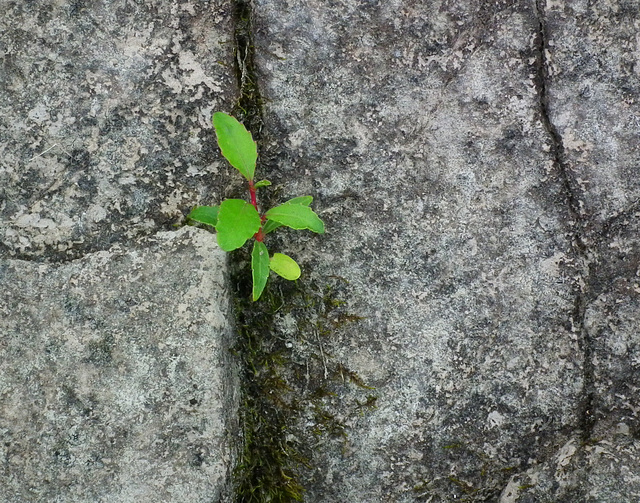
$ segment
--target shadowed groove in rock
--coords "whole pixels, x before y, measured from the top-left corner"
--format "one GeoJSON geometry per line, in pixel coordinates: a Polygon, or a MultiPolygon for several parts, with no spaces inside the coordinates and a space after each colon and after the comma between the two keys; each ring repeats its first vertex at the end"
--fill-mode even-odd
{"type": "Polygon", "coordinates": [[[571,321],[572,331],[578,335],[578,340],[583,353],[583,394],[578,411],[578,420],[582,438],[585,442],[591,437],[595,420],[593,412],[594,393],[593,342],[584,325],[585,314],[592,283],[591,259],[584,233],[587,226],[578,193],[579,189],[570,175],[562,136],[550,118],[550,108],[548,91],[549,75],[549,62],[547,58],[548,40],[544,0],[536,0],[536,11],[538,18],[538,32],[535,39],[537,75],[535,81],[539,102],[540,115],[545,129],[549,136],[554,167],[558,172],[566,197],[569,214],[573,221],[569,224],[573,226],[572,244],[578,260],[577,270],[583,283],[575,281],[575,303],[571,321]]]}
{"type": "Polygon", "coordinates": [[[236,25],[234,35],[235,45],[235,67],[237,82],[240,93],[236,107],[238,113],[241,117],[244,124],[252,134],[255,140],[259,140],[263,125],[262,110],[262,101],[256,75],[254,58],[255,50],[252,31],[253,29],[251,0],[237,0],[235,8],[236,25]]]}
{"type": "MultiPolygon", "coordinates": [[[[250,301],[251,283],[250,258],[246,248],[236,252],[232,265],[232,282],[235,299],[235,316],[238,329],[238,343],[236,348],[242,367],[241,399],[242,403],[240,412],[243,434],[238,462],[234,475],[235,502],[240,503],[260,503],[264,501],[284,502],[301,501],[303,488],[298,481],[296,466],[307,462],[304,458],[286,437],[292,419],[298,412],[281,396],[289,390],[278,369],[284,360],[282,343],[272,337],[275,311],[272,307],[279,302],[267,289],[260,304],[250,301]]],[[[251,0],[237,0],[235,4],[234,54],[235,72],[239,95],[232,112],[252,134],[254,140],[259,143],[263,126],[262,103],[255,70],[251,0]]],[[[263,200],[268,196],[262,192],[263,200]]]]}

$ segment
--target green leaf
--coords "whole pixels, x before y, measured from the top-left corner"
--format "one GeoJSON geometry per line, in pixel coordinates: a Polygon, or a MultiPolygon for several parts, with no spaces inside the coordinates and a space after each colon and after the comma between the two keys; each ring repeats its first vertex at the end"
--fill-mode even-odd
{"type": "Polygon", "coordinates": [[[218,218],[219,206],[195,206],[191,211],[187,217],[187,219],[212,226],[216,226],[218,218]]]}
{"type": "Polygon", "coordinates": [[[266,234],[265,235],[282,226],[282,224],[276,222],[271,220],[267,220],[264,224],[262,228],[263,234],[266,234]]]}
{"type": "Polygon", "coordinates": [[[272,185],[270,184],[272,183],[268,180],[262,180],[258,182],[257,181],[254,185],[254,188],[258,188],[268,186],[272,185]]]}
{"type": "Polygon", "coordinates": [[[300,196],[290,200],[283,204],[297,204],[305,206],[310,206],[313,200],[313,196],[300,196]]]}
{"type": "Polygon", "coordinates": [[[253,180],[257,158],[257,146],[251,135],[244,126],[234,118],[222,112],[216,112],[213,116],[213,123],[216,133],[218,144],[224,157],[229,161],[232,166],[239,170],[242,175],[249,180],[253,180]]]}
{"type": "Polygon", "coordinates": [[[252,266],[253,292],[252,291],[253,301],[257,301],[261,295],[266,285],[268,279],[270,262],[267,247],[261,242],[255,240],[252,252],[251,268],[252,266]]]}
{"type": "Polygon", "coordinates": [[[231,251],[239,248],[261,228],[261,219],[255,207],[246,201],[238,199],[229,199],[221,202],[216,228],[218,245],[225,251],[231,251]]]}
{"type": "Polygon", "coordinates": [[[269,266],[272,270],[285,279],[293,281],[299,278],[301,273],[300,268],[294,259],[284,254],[278,253],[274,253],[273,257],[270,260],[269,266]]]}
{"type": "MultiPolygon", "coordinates": [[[[299,196],[288,201],[283,204],[297,204],[305,206],[309,206],[313,200],[313,196],[299,196]]],[[[267,220],[263,227],[263,233],[266,234],[282,226],[283,225],[272,220],[267,220]]]]}
{"type": "Polygon", "coordinates": [[[299,204],[284,203],[266,212],[265,216],[269,219],[286,226],[296,229],[308,229],[317,233],[324,233],[324,225],[322,221],[312,209],[306,206],[299,204]]]}

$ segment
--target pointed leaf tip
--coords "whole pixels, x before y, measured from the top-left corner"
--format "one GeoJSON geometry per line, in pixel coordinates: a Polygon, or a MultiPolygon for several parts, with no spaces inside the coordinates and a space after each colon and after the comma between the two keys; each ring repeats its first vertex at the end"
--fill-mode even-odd
{"type": "Polygon", "coordinates": [[[252,295],[253,301],[257,301],[260,297],[266,285],[269,274],[269,258],[268,251],[264,243],[255,240],[252,252],[252,261],[251,261],[253,285],[252,295]]]}
{"type": "Polygon", "coordinates": [[[213,226],[215,227],[217,224],[219,210],[219,206],[195,206],[191,211],[187,217],[188,220],[193,220],[193,221],[213,226]]]}

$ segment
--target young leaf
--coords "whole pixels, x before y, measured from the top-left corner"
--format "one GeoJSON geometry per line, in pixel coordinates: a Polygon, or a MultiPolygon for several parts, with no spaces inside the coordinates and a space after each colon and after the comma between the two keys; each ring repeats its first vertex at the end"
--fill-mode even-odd
{"type": "Polygon", "coordinates": [[[265,235],[282,226],[283,225],[272,220],[267,220],[264,224],[262,228],[263,234],[266,234],[265,235]]]}
{"type": "MultiPolygon", "coordinates": [[[[297,204],[305,206],[309,206],[313,200],[313,196],[299,196],[288,201],[284,204],[297,204]]],[[[263,227],[263,232],[265,235],[282,226],[283,225],[272,220],[267,220],[263,227]]]]}
{"type": "Polygon", "coordinates": [[[215,227],[217,223],[218,218],[219,206],[195,206],[191,211],[187,217],[188,220],[192,220],[201,223],[213,226],[215,227]]]}
{"type": "Polygon", "coordinates": [[[253,290],[252,295],[253,301],[257,301],[261,295],[265,287],[269,274],[269,258],[268,251],[264,243],[255,240],[253,249],[251,264],[252,268],[253,290]]]}
{"type": "Polygon", "coordinates": [[[274,253],[274,254],[270,261],[269,265],[272,270],[285,279],[293,281],[299,278],[301,274],[300,268],[294,259],[284,254],[278,253],[274,253]]]}
{"type": "Polygon", "coordinates": [[[244,126],[234,118],[222,112],[216,112],[213,116],[213,123],[216,133],[218,144],[224,157],[248,180],[253,180],[257,158],[257,146],[251,135],[244,126]]]}
{"type": "Polygon", "coordinates": [[[308,229],[317,233],[324,233],[324,225],[322,221],[312,209],[306,206],[299,204],[284,203],[266,212],[265,216],[269,219],[286,226],[296,229],[308,229]]]}
{"type": "Polygon", "coordinates": [[[268,186],[272,185],[270,184],[272,183],[268,180],[262,180],[258,182],[257,181],[254,185],[254,188],[258,188],[268,186]]]}
{"type": "Polygon", "coordinates": [[[231,251],[239,248],[261,228],[261,219],[257,211],[254,206],[244,200],[236,199],[229,199],[221,202],[216,228],[218,245],[225,251],[231,251]]]}

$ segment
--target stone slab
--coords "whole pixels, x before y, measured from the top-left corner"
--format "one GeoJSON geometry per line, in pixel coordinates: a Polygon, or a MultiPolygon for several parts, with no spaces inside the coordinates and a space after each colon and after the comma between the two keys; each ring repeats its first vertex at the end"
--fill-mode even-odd
{"type": "Polygon", "coordinates": [[[0,263],[0,402],[0,501],[15,503],[60,502],[73,503],[230,502],[229,485],[239,439],[237,369],[229,350],[234,341],[225,256],[210,233],[193,228],[184,228],[177,232],[159,233],[129,248],[116,246],[67,263],[55,264],[3,259],[0,263]]]}
{"type": "Polygon", "coordinates": [[[32,2],[1,0],[0,5],[0,137],[0,254],[20,258],[41,256],[66,260],[159,230],[167,230],[197,203],[208,204],[219,200],[228,175],[213,138],[211,116],[214,110],[229,110],[238,96],[234,69],[233,2],[229,0],[176,1],[158,0],[139,2],[125,0],[60,2],[55,0],[32,2]]]}
{"type": "MultiPolygon", "coordinates": [[[[518,474],[549,467],[549,483],[515,494],[516,501],[578,501],[592,493],[611,503],[625,488],[606,494],[616,484],[603,463],[589,461],[589,469],[563,465],[575,471],[561,485],[554,468],[569,444],[578,446],[578,465],[591,458],[581,438],[593,412],[588,406],[595,385],[604,405],[615,395],[607,387],[621,361],[630,374],[637,372],[627,353],[601,367],[603,384],[595,384],[591,357],[611,359],[610,348],[596,354],[588,328],[590,267],[608,262],[611,254],[593,244],[597,234],[581,236],[590,249],[581,251],[575,236],[597,223],[588,216],[614,215],[637,200],[637,143],[626,125],[635,112],[635,76],[628,65],[633,17],[625,17],[623,35],[616,34],[617,21],[634,9],[626,2],[606,2],[616,14],[599,18],[597,30],[569,16],[568,2],[500,2],[488,3],[337,1],[330,2],[286,0],[255,0],[254,5],[258,73],[265,104],[264,155],[271,172],[263,174],[282,187],[281,199],[311,193],[329,231],[323,238],[287,234],[281,241],[302,264],[309,284],[322,285],[337,276],[348,280],[342,289],[347,311],[365,318],[358,323],[338,327],[323,348],[376,388],[378,410],[354,417],[343,406],[353,392],[342,390],[338,399],[326,401],[331,411],[348,425],[348,440],[316,440],[312,415],[300,427],[301,444],[313,445],[313,470],[305,475],[309,501],[328,502],[498,501],[518,474]],[[574,108],[575,88],[550,79],[547,65],[576,69],[571,78],[578,82],[582,59],[590,54],[579,37],[586,32],[595,48],[605,36],[625,78],[592,74],[590,87],[608,92],[593,95],[588,124],[574,108]],[[592,155],[571,140],[593,143],[592,155]],[[588,213],[573,211],[574,200],[582,201],[588,213]],[[566,141],[559,150],[552,124],[566,141]],[[593,188],[589,196],[575,191],[581,186],[593,188]],[[628,94],[615,85],[631,83],[628,94]],[[571,135],[567,123],[582,128],[571,135]]],[[[610,301],[625,320],[614,344],[637,339],[635,299],[612,291],[610,301]]],[[[632,452],[626,459],[631,474],[639,464],[632,452]]],[[[282,323],[285,338],[296,335],[282,323]]]]}

